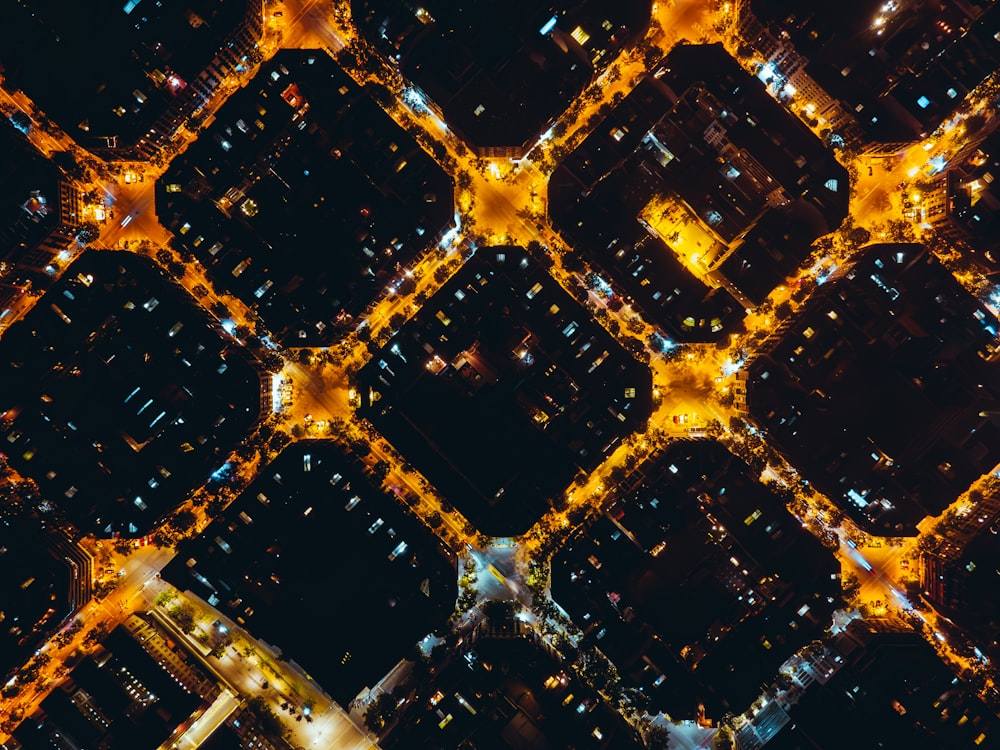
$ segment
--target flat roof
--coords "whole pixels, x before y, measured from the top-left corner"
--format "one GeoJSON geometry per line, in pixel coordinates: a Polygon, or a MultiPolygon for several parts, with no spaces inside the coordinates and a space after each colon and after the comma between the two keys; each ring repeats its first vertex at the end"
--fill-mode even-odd
{"type": "Polygon", "coordinates": [[[531,749],[558,748],[638,750],[644,746],[635,729],[629,726],[619,713],[563,663],[523,622],[490,619],[462,637],[469,646],[463,646],[464,658],[455,658],[438,667],[427,690],[435,699],[412,702],[403,709],[399,722],[379,744],[386,750],[409,750],[414,747],[478,747],[531,749]]]}
{"type": "Polygon", "coordinates": [[[621,439],[644,426],[651,413],[652,376],[647,365],[638,362],[574,300],[520,247],[482,247],[360,371],[361,393],[377,392],[377,401],[366,400],[361,412],[426,475],[427,479],[483,533],[502,537],[525,532],[547,508],[549,499],[563,491],[579,470],[594,470],[621,439]]]}
{"type": "Polygon", "coordinates": [[[59,223],[59,170],[52,162],[42,157],[23,134],[15,128],[8,118],[0,116],[0,154],[4,155],[0,163],[0,259],[15,262],[22,243],[30,246],[39,241],[59,223]]]}
{"type": "Polygon", "coordinates": [[[80,662],[63,682],[62,689],[53,689],[39,706],[45,718],[22,722],[13,735],[28,748],[51,745],[53,731],[73,739],[78,747],[96,746],[155,747],[169,739],[175,728],[188,719],[201,702],[200,698],[187,692],[120,626],[111,632],[102,642],[102,650],[80,662]]]}

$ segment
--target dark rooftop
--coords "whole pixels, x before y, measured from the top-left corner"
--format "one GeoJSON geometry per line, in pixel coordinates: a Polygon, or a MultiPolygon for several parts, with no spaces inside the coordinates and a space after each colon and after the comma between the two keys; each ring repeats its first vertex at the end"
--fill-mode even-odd
{"type": "Polygon", "coordinates": [[[140,536],[224,461],[229,452],[257,420],[261,396],[259,376],[240,349],[209,321],[207,314],[179,287],[173,285],[151,261],[126,252],[87,251],[25,317],[11,327],[0,341],[0,369],[5,387],[0,398],[0,430],[11,465],[38,483],[44,496],[59,505],[80,528],[107,537],[113,530],[140,536]]]}
{"type": "MultiPolygon", "coordinates": [[[[40,155],[21,133],[5,117],[0,117],[0,261],[13,265],[42,238],[59,224],[59,172],[54,164],[40,155]]],[[[11,282],[0,270],[0,285],[11,282]]]]}
{"type": "Polygon", "coordinates": [[[55,548],[57,538],[36,515],[24,508],[24,503],[8,486],[3,486],[0,495],[0,603],[0,676],[9,674],[11,670],[23,663],[39,644],[42,638],[54,629],[71,611],[69,600],[70,574],[69,564],[55,548]]]}
{"type": "Polygon", "coordinates": [[[204,742],[199,746],[201,750],[244,750],[244,746],[235,730],[230,725],[226,724],[221,726],[204,742]]]}
{"type": "MultiPolygon", "coordinates": [[[[946,215],[952,226],[946,237],[964,240],[963,250],[985,270],[994,274],[1000,269],[1000,185],[995,183],[996,177],[1000,176],[1000,130],[996,130],[988,136],[964,159],[955,163],[939,180],[945,184],[940,186],[944,193],[942,203],[947,204],[946,215]]],[[[937,226],[938,222],[931,216],[930,221],[937,226]]]]}
{"type": "Polygon", "coordinates": [[[200,750],[244,750],[245,747],[235,729],[228,723],[220,727],[204,742],[199,746],[200,750]]]}
{"type": "Polygon", "coordinates": [[[680,340],[709,341],[723,337],[743,316],[742,306],[720,285],[726,280],[713,276],[728,254],[761,221],[776,211],[795,218],[793,239],[775,231],[776,217],[758,231],[776,234],[763,254],[750,244],[736,263],[741,271],[749,253],[758,269],[752,276],[724,267],[728,282],[757,302],[808,255],[810,241],[838,226],[847,213],[848,181],[846,170],[809,130],[768,95],[762,82],[744,72],[720,45],[679,45],[672,50],[654,76],[646,77],[560,165],[550,181],[549,195],[553,218],[561,230],[614,280],[651,318],[680,340]],[[687,269],[701,266],[699,278],[687,269]]]}
{"type": "Polygon", "coordinates": [[[672,155],[664,166],[665,183],[727,242],[745,232],[766,208],[798,201],[815,208],[830,232],[848,215],[848,171],[836,161],[833,152],[788,110],[768,94],[763,82],[745,72],[721,45],[676,45],[664,60],[656,76],[671,90],[672,110],[659,120],[653,131],[659,150],[665,149],[672,155]]]}
{"type": "Polygon", "coordinates": [[[822,228],[822,220],[810,206],[802,203],[794,203],[789,206],[767,211],[757,224],[747,233],[742,242],[719,266],[720,272],[738,288],[754,304],[761,304],[775,288],[793,274],[810,255],[812,242],[827,231],[822,228]]]}
{"type": "MultiPolygon", "coordinates": [[[[994,593],[1000,580],[1000,519],[995,512],[985,512],[976,507],[965,520],[976,532],[971,539],[944,553],[927,551],[921,557],[921,589],[923,596],[975,641],[988,658],[1000,659],[1000,601],[994,593]]],[[[989,504],[996,507],[996,498],[990,498],[989,504]]]]}
{"type": "Polygon", "coordinates": [[[753,13],[763,22],[772,22],[788,33],[797,50],[810,60],[807,71],[832,96],[846,103],[870,138],[886,141],[909,140],[933,130],[961,104],[965,95],[1000,65],[1000,45],[994,35],[999,31],[1000,16],[993,3],[986,0],[946,0],[940,3],[927,0],[849,0],[845,3],[804,5],[793,0],[752,0],[753,13]]]}
{"type": "Polygon", "coordinates": [[[364,367],[359,376],[363,393],[373,388],[378,398],[360,410],[482,533],[500,536],[524,533],[548,507],[547,501],[565,488],[579,469],[593,470],[622,438],[643,427],[651,412],[652,376],[647,366],[636,361],[520,247],[481,248],[364,367]]]}

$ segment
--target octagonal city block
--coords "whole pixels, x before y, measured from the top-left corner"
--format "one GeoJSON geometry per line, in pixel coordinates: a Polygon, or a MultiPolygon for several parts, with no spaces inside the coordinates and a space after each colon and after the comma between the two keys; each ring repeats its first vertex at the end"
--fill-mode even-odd
{"type": "Polygon", "coordinates": [[[994,468],[1000,455],[1000,387],[996,384],[1000,363],[1000,322],[984,304],[969,294],[927,248],[914,244],[876,244],[861,250],[854,264],[819,287],[802,311],[749,367],[749,402],[751,414],[800,472],[872,533],[889,535],[916,534],[916,526],[925,516],[939,514],[976,479],[994,468]]]}
{"type": "Polygon", "coordinates": [[[652,377],[648,366],[638,362],[574,300],[520,247],[492,247],[479,250],[368,363],[359,374],[363,400],[361,411],[482,533],[499,536],[523,533],[544,513],[550,499],[563,491],[579,470],[594,470],[626,435],[644,429],[651,412],[652,377]]]}
{"type": "Polygon", "coordinates": [[[12,326],[0,341],[0,445],[17,471],[37,481],[45,497],[59,506],[81,529],[106,536],[115,531],[134,536],[146,533],[163,513],[181,501],[187,492],[204,482],[254,424],[260,411],[261,389],[259,374],[236,343],[224,334],[181,288],[171,283],[151,261],[128,253],[90,250],[79,258],[24,319],[12,326]]]}
{"type": "Polygon", "coordinates": [[[174,246],[201,261],[217,288],[229,292],[257,311],[269,329],[286,345],[311,346],[329,344],[358,322],[354,319],[389,286],[404,279],[405,267],[446,231],[453,221],[453,182],[409,134],[397,125],[323,50],[283,50],[262,67],[251,83],[230,97],[198,140],[174,160],[156,187],[156,208],[161,222],[175,234],[174,246]]]}
{"type": "Polygon", "coordinates": [[[656,708],[672,715],[695,715],[701,703],[711,717],[744,710],[760,693],[761,687],[774,679],[782,662],[831,626],[832,614],[841,604],[838,560],[785,509],[783,501],[756,480],[748,466],[715,441],[687,441],[667,447],[644,470],[644,474],[618,503],[571,538],[553,560],[552,596],[615,663],[629,682],[647,693],[656,708]]]}

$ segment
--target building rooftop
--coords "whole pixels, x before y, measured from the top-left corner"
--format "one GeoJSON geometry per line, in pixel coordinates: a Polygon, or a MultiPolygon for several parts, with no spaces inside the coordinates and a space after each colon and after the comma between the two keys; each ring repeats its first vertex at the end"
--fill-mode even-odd
{"type": "Polygon", "coordinates": [[[669,88],[672,108],[651,131],[665,160],[664,177],[666,184],[727,243],[746,232],[767,208],[798,201],[813,207],[826,225],[823,233],[834,230],[848,214],[848,171],[836,161],[833,153],[799,120],[768,93],[760,79],[750,76],[719,44],[709,45],[677,45],[666,57],[655,75],[669,88]]]}
{"type": "MultiPolygon", "coordinates": [[[[52,162],[42,157],[7,118],[0,117],[0,216],[0,261],[8,270],[59,224],[59,170],[52,162]]],[[[0,270],[0,286],[14,282],[4,270],[0,270]]]]}
{"type": "Polygon", "coordinates": [[[812,252],[812,242],[826,232],[818,215],[805,204],[796,203],[785,207],[768,211],[744,237],[742,243],[731,252],[719,266],[719,272],[729,280],[755,305],[762,303],[775,288],[795,273],[812,252]]]}
{"type": "Polygon", "coordinates": [[[620,287],[627,299],[634,300],[649,317],[676,339],[684,341],[716,340],[743,318],[744,310],[725,289],[711,287],[690,273],[667,244],[641,223],[641,213],[653,198],[667,189],[643,167],[651,153],[640,142],[669,105],[662,85],[647,77],[618,106],[555,170],[549,182],[549,204],[552,221],[577,250],[620,287]]]}
{"type": "Polygon", "coordinates": [[[868,246],[849,270],[820,287],[770,350],[753,361],[749,371],[749,401],[751,414],[804,476],[874,534],[915,534],[915,525],[926,515],[936,515],[1000,459],[1000,433],[995,415],[1000,405],[1000,389],[996,386],[999,321],[981,303],[971,296],[922,245],[886,244],[868,246]]]}
{"type": "Polygon", "coordinates": [[[715,720],[726,711],[741,712],[775,676],[782,662],[829,627],[833,610],[841,605],[838,561],[785,509],[783,501],[750,477],[748,468],[716,442],[685,442],[664,450],[620,502],[569,541],[553,560],[553,598],[568,611],[574,622],[617,664],[624,677],[648,693],[655,707],[671,715],[694,716],[700,703],[715,720]]]}
{"type": "Polygon", "coordinates": [[[204,750],[243,750],[244,746],[239,736],[234,728],[227,723],[221,726],[203,743],[199,746],[204,750]]]}
{"type": "Polygon", "coordinates": [[[458,4],[441,0],[424,1],[417,10],[404,0],[352,0],[352,15],[369,41],[397,62],[403,74],[436,103],[449,126],[482,152],[528,147],[557,115],[567,107],[591,80],[592,74],[613,59],[620,48],[641,37],[650,22],[651,0],[553,2],[542,5],[525,0],[484,0],[471,4],[458,4]]]}
{"type": "Polygon", "coordinates": [[[943,539],[922,554],[920,560],[920,590],[923,596],[975,641],[989,659],[1000,658],[1000,644],[997,637],[997,624],[1000,620],[1000,603],[992,593],[1000,576],[1000,545],[997,538],[1000,533],[1000,499],[993,491],[984,498],[973,492],[974,506],[945,520],[943,539]]]}
{"type": "Polygon", "coordinates": [[[651,412],[652,377],[648,367],[632,357],[520,247],[481,248],[361,370],[361,393],[368,395],[361,411],[482,533],[499,536],[522,534],[537,520],[578,471],[595,469],[623,437],[643,428],[651,412]]]}
{"type": "Polygon", "coordinates": [[[405,510],[398,500],[374,488],[363,472],[361,463],[328,441],[300,441],[285,449],[195,540],[180,544],[177,555],[163,571],[163,577],[182,590],[191,590],[254,634],[284,651],[283,658],[297,660],[342,705],[346,706],[364,688],[374,686],[421,638],[442,627],[455,608],[458,575],[431,532],[405,510]],[[322,644],[301,637],[305,622],[320,628],[322,644]]]}
{"type": "Polygon", "coordinates": [[[156,186],[156,211],[162,223],[175,234],[174,245],[199,259],[216,285],[242,299],[286,345],[313,346],[332,342],[348,328],[358,327],[357,315],[399,277],[399,272],[439,238],[453,222],[453,180],[323,51],[282,50],[263,66],[252,82],[231,96],[196,142],[174,160],[156,186]]]}
{"type": "Polygon", "coordinates": [[[955,560],[955,575],[951,592],[952,596],[944,604],[960,627],[971,633],[996,655],[1000,653],[997,643],[996,625],[1000,620],[1000,605],[992,594],[1000,577],[1000,546],[997,542],[997,536],[1000,531],[1000,523],[994,521],[990,528],[979,535],[964,548],[963,554],[955,560]]]}
{"type": "MultiPolygon", "coordinates": [[[[948,238],[962,241],[971,258],[986,270],[994,274],[1000,269],[1000,185],[995,185],[994,180],[1000,177],[1000,130],[995,130],[964,158],[955,162],[947,172],[938,179],[944,191],[943,201],[948,205],[944,213],[951,225],[946,229],[948,238]]],[[[932,223],[938,225],[933,216],[928,218],[932,223]]]]}
{"type": "Polygon", "coordinates": [[[81,256],[28,314],[6,331],[0,343],[0,369],[6,387],[0,397],[0,430],[11,465],[37,482],[45,498],[59,506],[81,530],[107,537],[118,531],[128,536],[141,536],[225,461],[229,452],[257,420],[261,396],[259,376],[244,354],[208,317],[180,287],[173,285],[151,261],[126,252],[90,251],[81,256]]]}

